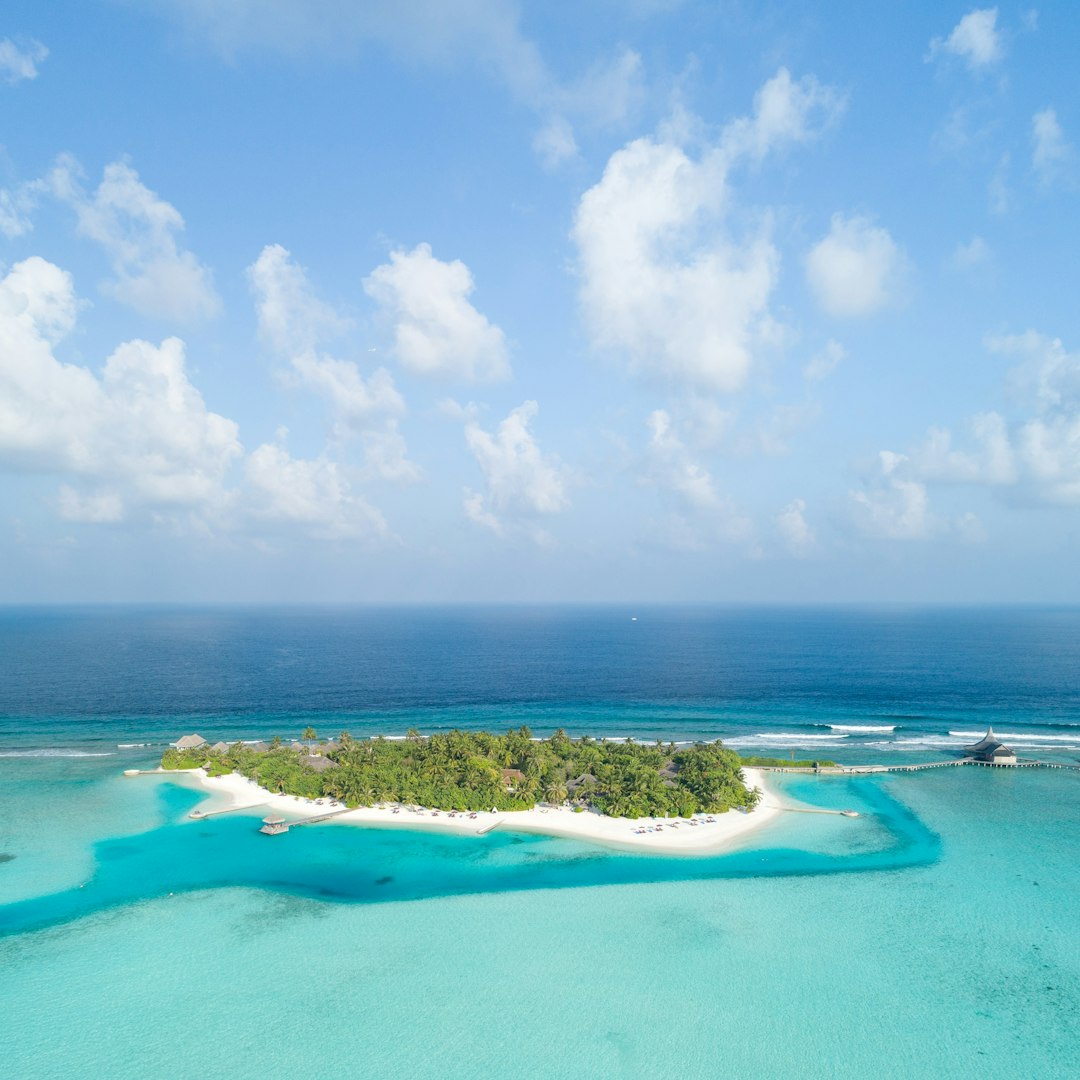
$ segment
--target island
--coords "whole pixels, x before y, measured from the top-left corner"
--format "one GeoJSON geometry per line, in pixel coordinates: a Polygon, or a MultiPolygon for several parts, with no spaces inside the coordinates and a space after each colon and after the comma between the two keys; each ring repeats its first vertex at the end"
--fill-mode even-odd
{"type": "Polygon", "coordinates": [[[753,808],[761,794],[744,783],[739,756],[719,741],[677,747],[673,744],[571,738],[561,729],[549,738],[535,739],[526,726],[502,735],[458,730],[424,736],[413,730],[403,739],[352,739],[347,731],[327,743],[318,742],[312,728],[305,731],[306,741],[211,745],[197,736],[187,736],[165,752],[161,764],[167,770],[203,768],[210,777],[239,773],[272,792],[309,798],[332,797],[351,808],[389,802],[420,805],[446,811],[529,810],[542,801],[552,805],[568,803],[609,816],[628,818],[682,816],[753,808]]]}

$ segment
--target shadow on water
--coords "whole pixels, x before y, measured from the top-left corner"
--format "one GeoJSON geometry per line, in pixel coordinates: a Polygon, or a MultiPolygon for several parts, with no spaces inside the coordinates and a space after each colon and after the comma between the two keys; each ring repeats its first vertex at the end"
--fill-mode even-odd
{"type": "Polygon", "coordinates": [[[258,834],[256,819],[244,816],[218,818],[211,829],[184,819],[201,796],[170,784],[160,787],[170,824],[133,836],[96,843],[96,871],[91,879],[74,889],[0,906],[0,935],[10,935],[65,922],[125,904],[201,889],[244,886],[328,901],[367,903],[440,897],[475,893],[692,880],[887,871],[931,864],[939,857],[940,841],[909,809],[888,795],[875,781],[862,778],[845,782],[842,795],[885,840],[873,850],[839,855],[780,847],[749,849],[711,856],[689,858],[615,852],[574,841],[533,835],[493,832],[481,837],[465,837],[414,831],[326,826],[305,827],[275,839],[258,834]]]}

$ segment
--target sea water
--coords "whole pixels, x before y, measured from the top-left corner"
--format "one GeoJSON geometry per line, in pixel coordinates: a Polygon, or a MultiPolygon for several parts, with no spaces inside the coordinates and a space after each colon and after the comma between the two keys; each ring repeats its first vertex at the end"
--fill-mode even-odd
{"type": "Polygon", "coordinates": [[[723,856],[687,858],[618,853],[574,841],[497,832],[478,838],[318,825],[269,840],[247,814],[193,823],[185,816],[198,797],[177,782],[121,776],[122,768],[152,764],[167,741],[192,728],[212,740],[296,735],[311,722],[323,735],[529,724],[537,731],[673,739],[717,737],[753,751],[887,762],[946,757],[991,721],[1034,757],[1070,764],[1080,755],[1080,617],[1072,611],[720,611],[701,609],[402,609],[372,612],[113,610],[5,612],[0,622],[0,1054],[4,1076],[227,1077],[710,1077],[738,1073],[775,1077],[1069,1077],[1080,1059],[1080,771],[952,769],[871,777],[785,777],[784,793],[810,806],[859,809],[860,817],[791,814],[723,856]]]}

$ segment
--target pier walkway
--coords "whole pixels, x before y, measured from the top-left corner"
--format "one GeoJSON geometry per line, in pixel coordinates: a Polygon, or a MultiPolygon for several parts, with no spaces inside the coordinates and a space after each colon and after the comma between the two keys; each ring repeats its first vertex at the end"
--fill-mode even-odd
{"type": "Polygon", "coordinates": [[[1075,764],[1030,760],[1006,764],[980,761],[968,759],[949,760],[920,763],[889,765],[877,764],[869,765],[806,767],[808,766],[768,766],[756,765],[752,767],[760,771],[787,773],[799,773],[817,775],[857,775],[920,771],[932,769],[967,766],[974,766],[999,769],[1036,768],[1080,770],[1080,764],[1075,764]]]}

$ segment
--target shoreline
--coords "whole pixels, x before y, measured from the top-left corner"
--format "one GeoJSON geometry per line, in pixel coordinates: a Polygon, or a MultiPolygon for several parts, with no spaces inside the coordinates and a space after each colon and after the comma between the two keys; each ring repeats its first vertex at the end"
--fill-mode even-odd
{"type": "MultiPolygon", "coordinates": [[[[323,825],[343,824],[364,827],[417,829],[476,837],[495,830],[537,834],[580,840],[616,849],[657,854],[712,855],[735,847],[738,841],[778,818],[784,802],[758,769],[743,768],[747,788],[759,787],[763,795],[757,806],[746,814],[732,809],[720,815],[698,814],[693,825],[685,818],[613,818],[590,811],[577,812],[565,807],[537,807],[521,811],[478,812],[475,816],[395,805],[360,807],[337,814],[323,825]]],[[[160,770],[157,775],[188,779],[180,784],[204,792],[208,797],[194,809],[199,813],[193,820],[205,820],[205,815],[225,810],[239,813],[248,810],[300,819],[341,809],[339,804],[328,798],[316,801],[292,795],[272,793],[237,773],[211,778],[201,769],[188,771],[160,770]]]]}

